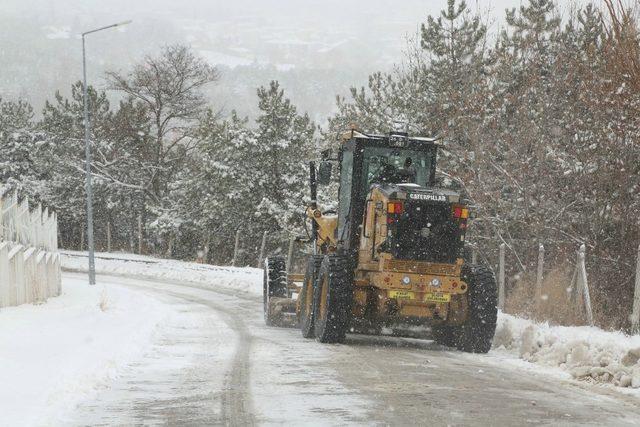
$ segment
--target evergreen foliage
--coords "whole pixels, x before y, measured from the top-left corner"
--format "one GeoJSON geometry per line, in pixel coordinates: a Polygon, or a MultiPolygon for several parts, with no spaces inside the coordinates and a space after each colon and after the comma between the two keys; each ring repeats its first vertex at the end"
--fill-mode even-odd
{"type": "MultiPolygon", "coordinates": [[[[607,16],[591,4],[560,19],[556,3],[550,0],[526,0],[519,8],[506,11],[506,25],[499,34],[489,34],[482,18],[460,0],[449,0],[441,14],[425,18],[416,41],[409,45],[403,62],[391,72],[372,72],[366,87],[351,88],[348,96],[337,96],[336,113],[319,132],[325,142],[316,141],[317,126],[291,103],[276,80],[257,89],[257,115],[252,121],[232,111],[224,117],[210,105],[203,91],[217,80],[217,72],[185,46],[168,46],[157,57],[145,57],[128,74],[108,73],[108,89],[123,95],[116,106],[109,103],[106,92],[89,87],[96,217],[96,239],[99,249],[135,250],[188,259],[199,257],[222,264],[232,259],[234,232],[242,230],[242,264],[255,264],[262,233],[268,231],[270,249],[282,248],[290,237],[304,233],[304,200],[307,196],[308,162],[317,158],[319,149],[335,144],[335,135],[353,123],[369,133],[387,133],[393,120],[407,120],[411,133],[441,137],[448,143],[439,160],[443,182],[462,191],[478,214],[469,236],[487,263],[494,264],[498,243],[507,243],[511,278],[532,269],[538,244],[543,242],[556,262],[569,261],[578,245],[584,243],[596,268],[589,272],[594,288],[597,315],[604,326],[624,326],[631,303],[634,267],[631,257],[640,239],[640,42],[635,15],[605,0],[607,16]]],[[[15,188],[52,206],[59,214],[63,247],[82,247],[85,210],[82,83],[75,83],[68,99],[57,92],[45,106],[40,120],[36,121],[31,107],[21,100],[0,100],[0,180],[4,189],[15,188]]]]}

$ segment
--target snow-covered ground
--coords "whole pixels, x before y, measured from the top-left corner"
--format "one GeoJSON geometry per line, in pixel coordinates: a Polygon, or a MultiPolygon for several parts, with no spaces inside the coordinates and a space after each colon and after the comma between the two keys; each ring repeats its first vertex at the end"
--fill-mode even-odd
{"type": "MultiPolygon", "coordinates": [[[[517,359],[529,362],[532,369],[537,365],[545,367],[549,373],[592,383],[610,384],[618,387],[640,389],[640,336],[628,336],[620,332],[612,332],[593,327],[563,327],[540,323],[500,313],[492,355],[500,360],[517,359]]],[[[261,270],[249,268],[219,267],[169,260],[160,260],[148,257],[125,254],[103,254],[99,254],[96,263],[98,272],[164,279],[179,279],[188,282],[237,290],[255,295],[261,295],[261,270]]],[[[81,270],[86,269],[86,257],[80,252],[66,252],[63,258],[63,266],[68,269],[81,270]]],[[[640,397],[640,390],[633,392],[640,397]]]]}
{"type": "MultiPolygon", "coordinates": [[[[540,324],[501,313],[493,350],[486,356],[466,355],[407,342],[416,349],[380,349],[354,337],[355,346],[326,346],[303,340],[294,331],[261,326],[257,296],[261,294],[261,269],[218,267],[122,254],[97,254],[97,272],[122,278],[101,276],[98,286],[90,287],[82,275],[65,273],[62,295],[41,306],[25,305],[0,311],[0,412],[2,425],[58,425],[67,422],[108,421],[113,411],[127,413],[129,399],[135,397],[143,420],[152,408],[160,418],[167,414],[157,403],[165,385],[174,384],[163,402],[169,409],[180,403],[170,394],[179,389],[188,394],[197,391],[203,411],[219,422],[242,412],[225,413],[225,407],[241,411],[246,402],[237,398],[252,393],[253,410],[272,421],[313,420],[314,408],[331,408],[335,422],[366,419],[368,403],[357,394],[386,388],[375,382],[377,369],[390,368],[383,359],[380,367],[369,362],[371,381],[362,383],[362,377],[344,378],[352,389],[345,389],[336,373],[345,362],[384,353],[390,361],[402,357],[404,366],[415,362],[421,374],[434,375],[434,371],[420,371],[423,366],[440,365],[454,371],[463,367],[478,371],[478,379],[469,378],[466,388],[477,386],[473,381],[488,381],[481,372],[489,369],[491,377],[510,378],[516,372],[544,379],[560,396],[569,392],[562,385],[574,378],[593,391],[591,384],[602,384],[640,396],[640,338],[588,327],[560,327],[540,324]],[[302,391],[311,393],[308,401],[300,400],[294,413],[273,407],[274,397],[281,396],[283,403],[302,391]],[[210,406],[211,389],[232,391],[216,405],[210,406]],[[195,374],[204,369],[207,381],[195,374]],[[309,348],[318,360],[309,358],[309,348]],[[292,355],[282,360],[282,351],[292,355]],[[341,397],[332,400],[332,391],[341,397]]],[[[86,257],[81,253],[68,253],[63,256],[63,267],[68,271],[86,271],[86,257]]],[[[117,420],[135,423],[141,419],[126,414],[117,420]]],[[[424,388],[419,381],[410,385],[422,393],[424,388]]],[[[599,397],[589,395],[594,405],[602,405],[599,397]]],[[[186,420],[199,411],[185,411],[186,420]]],[[[380,338],[380,342],[402,344],[380,338]]],[[[552,395],[546,404],[553,405],[552,395]]]]}
{"type": "Polygon", "coordinates": [[[139,357],[150,345],[158,328],[173,314],[167,311],[164,305],[137,292],[105,282],[90,287],[86,280],[64,277],[62,295],[42,305],[25,305],[0,310],[0,424],[9,426],[49,424],[73,408],[76,403],[108,385],[126,363],[139,357]]]}
{"type": "MultiPolygon", "coordinates": [[[[241,293],[262,296],[262,270],[254,268],[244,268],[225,266],[216,266],[172,260],[152,258],[144,256],[120,253],[96,253],[96,273],[122,276],[168,280],[176,282],[193,283],[218,289],[226,289],[241,293]]],[[[86,252],[62,251],[62,268],[68,271],[88,271],[86,252]]]]}

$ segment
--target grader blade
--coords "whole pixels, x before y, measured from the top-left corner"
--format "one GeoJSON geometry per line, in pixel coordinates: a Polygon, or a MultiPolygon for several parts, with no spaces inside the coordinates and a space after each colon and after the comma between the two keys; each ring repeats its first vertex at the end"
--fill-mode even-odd
{"type": "Polygon", "coordinates": [[[297,327],[296,306],[296,301],[289,298],[282,298],[272,297],[269,302],[271,317],[273,326],[282,327],[297,327]]]}

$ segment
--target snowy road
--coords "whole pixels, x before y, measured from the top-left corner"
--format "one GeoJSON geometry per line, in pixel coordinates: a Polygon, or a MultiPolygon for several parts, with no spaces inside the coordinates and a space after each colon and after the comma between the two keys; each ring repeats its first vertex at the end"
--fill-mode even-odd
{"type": "Polygon", "coordinates": [[[346,345],[327,346],[303,339],[296,329],[267,328],[262,321],[261,302],[255,296],[174,281],[159,281],[108,277],[108,281],[141,292],[181,313],[157,338],[152,351],[128,367],[112,386],[80,406],[66,424],[79,425],[183,424],[194,425],[342,425],[346,424],[381,425],[640,425],[640,406],[637,398],[602,388],[585,386],[544,374],[521,369],[517,363],[508,363],[495,356],[468,355],[445,349],[427,341],[382,337],[350,336],[346,345]]]}

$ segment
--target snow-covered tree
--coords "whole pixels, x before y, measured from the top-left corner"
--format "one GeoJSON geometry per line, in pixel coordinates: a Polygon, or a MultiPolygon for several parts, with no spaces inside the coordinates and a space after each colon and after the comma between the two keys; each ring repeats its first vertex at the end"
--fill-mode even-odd
{"type": "Polygon", "coordinates": [[[194,249],[203,251],[210,259],[223,263],[231,260],[233,249],[231,242],[237,229],[241,229],[245,241],[255,241],[258,231],[263,224],[253,216],[262,190],[255,182],[255,155],[256,139],[255,132],[248,127],[248,119],[239,117],[233,110],[228,118],[220,121],[212,111],[202,122],[200,131],[203,142],[196,155],[190,158],[187,169],[183,175],[179,189],[181,193],[177,200],[179,206],[180,218],[185,218],[182,228],[183,236],[197,245],[194,249]]]}
{"type": "MultiPolygon", "coordinates": [[[[34,179],[37,174],[34,158],[35,153],[38,149],[37,137],[34,133],[33,124],[33,109],[29,104],[23,101],[5,101],[0,96],[0,182],[9,187],[22,190],[26,181],[34,179]]],[[[9,188],[4,188],[5,192],[9,188]]]]}
{"type": "Polygon", "coordinates": [[[203,92],[204,87],[218,79],[217,71],[205,61],[194,54],[188,47],[182,45],[166,46],[157,57],[146,56],[130,73],[125,75],[115,72],[106,73],[111,89],[117,91],[125,96],[130,106],[146,116],[146,130],[140,130],[144,147],[139,150],[145,155],[140,157],[138,178],[143,180],[127,184],[139,186],[142,191],[139,214],[144,218],[143,222],[157,225],[163,223],[162,229],[167,238],[165,242],[155,242],[165,244],[173,239],[178,231],[176,227],[170,230],[170,223],[165,221],[156,222],[156,218],[171,218],[176,212],[170,196],[172,187],[177,175],[182,169],[190,153],[197,148],[201,141],[197,134],[200,119],[207,110],[207,101],[203,92]]]}
{"type": "Polygon", "coordinates": [[[260,114],[256,120],[258,127],[256,131],[256,143],[253,148],[252,177],[257,188],[261,188],[258,202],[254,211],[256,220],[261,222],[268,231],[296,233],[300,231],[304,201],[308,196],[308,168],[305,163],[313,157],[315,126],[306,114],[298,114],[297,109],[285,95],[278,82],[272,81],[268,87],[259,87],[258,92],[260,114]]]}
{"type": "MultiPolygon", "coordinates": [[[[49,147],[46,151],[42,150],[39,159],[39,167],[47,173],[43,178],[42,198],[57,211],[60,219],[63,243],[80,245],[84,231],[86,214],[85,174],[85,153],[83,107],[83,83],[77,82],[71,87],[71,98],[65,98],[58,91],[54,97],[54,101],[47,101],[43,110],[43,117],[37,128],[46,135],[49,147]]],[[[104,92],[98,92],[92,87],[88,87],[89,117],[91,125],[91,143],[95,167],[111,160],[107,157],[109,149],[109,122],[112,116],[109,103],[104,92]]],[[[104,201],[109,190],[106,180],[95,177],[94,184],[96,218],[100,218],[105,205],[104,201]]]]}

